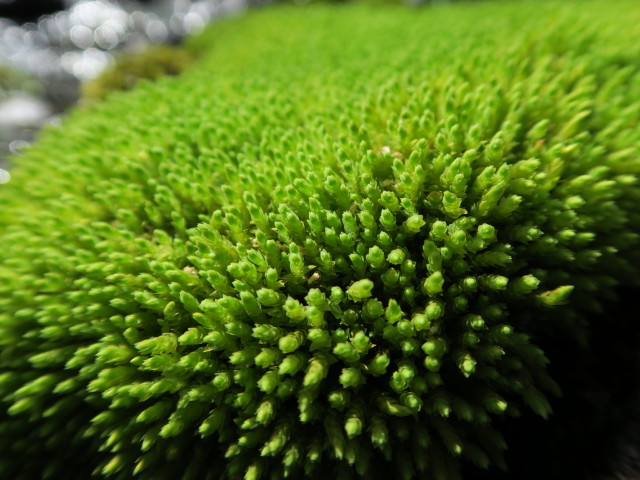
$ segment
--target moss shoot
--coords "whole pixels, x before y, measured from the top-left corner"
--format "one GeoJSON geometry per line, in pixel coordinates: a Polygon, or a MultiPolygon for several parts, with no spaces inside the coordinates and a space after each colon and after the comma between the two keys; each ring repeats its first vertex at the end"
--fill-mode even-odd
{"type": "Polygon", "coordinates": [[[191,42],[191,48],[212,48],[180,77],[161,79],[71,114],[60,127],[50,127],[24,156],[16,159],[11,182],[0,186],[0,468],[6,478],[279,480],[284,478],[457,479],[461,464],[504,466],[505,444],[493,420],[531,409],[543,417],[551,414],[547,397],[559,393],[535,339],[550,336],[587,341],[590,326],[584,314],[604,308],[616,285],[638,285],[640,134],[640,10],[636,2],[618,2],[615,9],[603,2],[465,4],[419,10],[357,6],[275,7],[217,24],[191,42]]]}

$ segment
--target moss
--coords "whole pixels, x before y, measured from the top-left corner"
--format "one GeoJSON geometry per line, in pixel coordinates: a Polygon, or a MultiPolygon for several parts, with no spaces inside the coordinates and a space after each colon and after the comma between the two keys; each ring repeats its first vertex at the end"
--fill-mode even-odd
{"type": "Polygon", "coordinates": [[[103,99],[112,92],[132,89],[142,80],[153,81],[165,75],[178,75],[193,62],[193,56],[184,49],[165,45],[152,45],[139,52],[133,52],[121,53],[116,60],[115,64],[95,79],[82,85],[82,101],[93,101],[103,99]]]}
{"type": "Polygon", "coordinates": [[[616,284],[638,285],[638,111],[640,104],[637,28],[640,12],[634,2],[615,10],[594,1],[587,9],[568,2],[460,5],[427,10],[373,9],[357,6],[270,9],[216,25],[191,44],[216,46],[182,77],[162,79],[69,116],[61,128],[50,128],[19,162],[10,183],[1,187],[0,234],[0,399],[0,469],[12,478],[169,478],[252,479],[263,478],[457,478],[461,463],[504,465],[504,443],[494,421],[531,409],[542,417],[550,414],[547,396],[558,392],[536,340],[552,336],[570,348],[576,338],[586,345],[590,326],[585,313],[603,309],[616,284]]]}
{"type": "Polygon", "coordinates": [[[11,91],[18,91],[37,92],[42,89],[37,81],[18,71],[5,65],[0,65],[0,100],[11,91]]]}

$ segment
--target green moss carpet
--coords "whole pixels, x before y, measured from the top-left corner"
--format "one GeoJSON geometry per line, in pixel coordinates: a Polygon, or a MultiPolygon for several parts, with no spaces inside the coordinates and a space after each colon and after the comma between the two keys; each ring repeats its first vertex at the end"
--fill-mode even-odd
{"type": "Polygon", "coordinates": [[[147,84],[70,115],[60,127],[50,127],[24,156],[13,158],[12,181],[0,187],[0,466],[6,478],[221,479],[348,478],[457,479],[461,464],[504,466],[505,444],[493,420],[531,409],[545,418],[551,413],[547,398],[560,393],[535,338],[570,338],[586,344],[591,326],[584,314],[604,309],[616,285],[638,285],[640,134],[640,10],[636,2],[619,1],[614,8],[604,2],[493,2],[420,9],[355,6],[273,7],[217,24],[188,44],[207,53],[181,76],[147,84]]]}

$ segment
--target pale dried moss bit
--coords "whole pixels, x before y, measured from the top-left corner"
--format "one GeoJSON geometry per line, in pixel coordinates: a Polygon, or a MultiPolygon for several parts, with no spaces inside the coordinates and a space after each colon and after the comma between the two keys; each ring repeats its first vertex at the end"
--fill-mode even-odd
{"type": "Polygon", "coordinates": [[[68,117],[62,128],[52,129],[16,163],[11,182],[0,187],[0,472],[7,478],[211,479],[356,478],[456,480],[462,462],[503,466],[504,443],[492,420],[530,408],[543,417],[551,413],[545,396],[557,390],[545,369],[547,359],[531,340],[549,333],[587,339],[584,311],[599,309],[616,284],[637,282],[640,189],[639,68],[640,45],[630,33],[640,22],[636,3],[621,9],[593,1],[586,10],[571,4],[478,3],[425,11],[353,7],[266,10],[213,26],[198,42],[217,46],[181,77],[145,86],[68,117]]]}

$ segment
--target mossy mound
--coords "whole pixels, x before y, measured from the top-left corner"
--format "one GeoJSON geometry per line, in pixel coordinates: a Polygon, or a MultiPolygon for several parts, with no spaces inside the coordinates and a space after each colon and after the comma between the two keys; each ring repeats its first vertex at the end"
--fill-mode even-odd
{"type": "Polygon", "coordinates": [[[418,10],[345,7],[275,8],[219,24],[191,42],[191,48],[212,47],[194,68],[178,78],[166,78],[70,115],[61,128],[51,127],[13,170],[11,183],[0,187],[0,346],[0,470],[10,478],[87,478],[91,475],[120,479],[397,478],[456,479],[461,461],[502,466],[504,443],[492,420],[530,408],[543,417],[550,413],[545,395],[558,392],[535,338],[587,341],[589,326],[584,313],[601,309],[617,284],[638,284],[640,133],[636,125],[640,104],[640,10],[634,2],[561,4],[504,2],[418,10]]]}
{"type": "Polygon", "coordinates": [[[112,92],[133,89],[141,80],[153,81],[167,75],[171,76],[179,74],[193,62],[193,55],[184,49],[165,45],[152,45],[139,52],[131,52],[121,53],[116,59],[116,63],[97,77],[82,86],[82,100],[86,102],[104,99],[112,92]]]}

